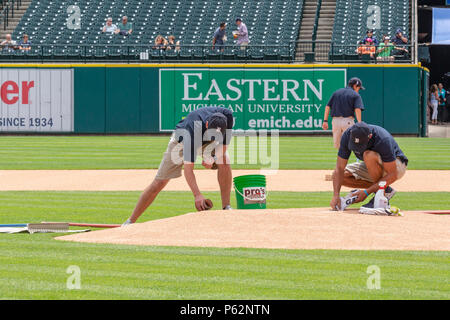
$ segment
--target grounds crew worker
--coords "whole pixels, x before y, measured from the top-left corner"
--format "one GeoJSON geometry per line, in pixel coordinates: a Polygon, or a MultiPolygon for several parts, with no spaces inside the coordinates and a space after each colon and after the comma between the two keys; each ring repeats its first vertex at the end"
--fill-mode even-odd
{"type": "Polygon", "coordinates": [[[229,159],[226,150],[231,138],[231,130],[234,122],[232,110],[219,107],[204,107],[190,113],[176,125],[175,131],[171,138],[154,180],[143,192],[131,216],[123,225],[124,226],[135,222],[150,205],[171,179],[177,178],[182,175],[182,169],[184,164],[184,176],[194,196],[196,210],[207,210],[206,200],[200,191],[194,173],[194,163],[199,152],[202,152],[203,159],[202,164],[207,169],[218,169],[218,182],[220,187],[223,209],[227,210],[231,209],[230,202],[230,196],[232,184],[232,173],[229,159]]]}
{"type": "Polygon", "coordinates": [[[328,120],[331,108],[332,125],[334,148],[339,149],[341,137],[345,130],[354,124],[354,114],[358,122],[361,122],[362,118],[361,113],[364,108],[362,99],[359,93],[360,89],[365,90],[359,77],[350,79],[346,88],[339,89],[333,93],[326,107],[324,117],[324,121],[322,126],[323,130],[328,130],[328,120]]]}
{"type": "MultiPolygon", "coordinates": [[[[408,162],[408,160],[390,133],[381,127],[360,122],[355,124],[343,133],[337,159],[336,167],[333,173],[333,185],[334,193],[330,205],[333,210],[345,210],[345,204],[341,204],[340,193],[341,186],[345,186],[353,188],[363,188],[362,190],[351,191],[352,196],[357,196],[355,203],[364,201],[371,193],[376,193],[379,187],[378,184],[381,180],[386,182],[385,196],[389,200],[393,197],[396,191],[390,185],[401,178],[405,173],[408,162]],[[346,165],[347,163],[352,151],[358,159],[364,161],[346,165]]],[[[373,208],[374,198],[362,207],[373,208]]]]}

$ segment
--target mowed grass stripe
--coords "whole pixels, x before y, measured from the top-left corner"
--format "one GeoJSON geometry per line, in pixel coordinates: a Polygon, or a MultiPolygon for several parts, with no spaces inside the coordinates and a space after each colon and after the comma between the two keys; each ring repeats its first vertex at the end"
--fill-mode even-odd
{"type": "MultiPolygon", "coordinates": [[[[108,223],[122,223],[128,216],[133,209],[141,192],[38,192],[30,191],[24,192],[12,191],[10,192],[0,192],[0,223],[8,223],[52,221],[64,221],[75,222],[108,223]]],[[[143,215],[140,221],[170,217],[183,213],[195,211],[192,193],[186,192],[167,191],[160,194],[147,213],[143,215]]],[[[450,210],[450,192],[399,192],[391,202],[403,210],[450,210]]],[[[268,201],[268,208],[328,207],[332,196],[332,192],[309,192],[305,193],[289,192],[271,192],[268,201]]],[[[221,202],[218,192],[206,192],[205,196],[212,200],[216,208],[220,208],[221,202]]],[[[232,192],[232,205],[236,206],[235,194],[232,192]]]]}
{"type": "MultiPolygon", "coordinates": [[[[19,299],[371,299],[450,299],[447,276],[450,272],[450,256],[448,252],[347,251],[317,250],[285,250],[155,247],[74,243],[53,240],[54,234],[24,234],[12,235],[0,234],[0,298],[19,299]],[[81,268],[81,290],[68,290],[65,285],[69,276],[65,271],[71,264],[81,268]],[[366,283],[368,277],[367,266],[378,265],[381,271],[381,290],[367,290],[366,283]]],[[[128,217],[141,192],[62,192],[0,192],[0,223],[54,221],[73,221],[107,223],[121,223],[128,217]]],[[[141,221],[164,218],[194,211],[193,198],[190,192],[162,192],[149,210],[142,216],[141,221]]],[[[404,210],[419,210],[446,209],[450,207],[450,192],[434,193],[398,193],[392,202],[404,210]]],[[[310,207],[327,206],[331,198],[331,192],[297,193],[292,192],[271,192],[268,204],[271,208],[310,207]]],[[[218,191],[204,194],[220,206],[218,191]]]]}
{"type": "Polygon", "coordinates": [[[172,299],[176,298],[203,299],[249,299],[352,298],[356,299],[373,298],[446,298],[444,275],[449,271],[445,261],[449,255],[415,252],[392,252],[268,250],[192,248],[161,248],[147,247],[117,246],[56,243],[48,248],[44,248],[49,240],[42,237],[32,243],[23,255],[7,254],[8,248],[4,248],[5,242],[0,236],[0,257],[15,266],[14,271],[6,266],[0,267],[0,274],[5,281],[0,284],[0,295],[7,287],[9,295],[18,298],[50,298],[55,299],[79,297],[85,298],[138,299],[172,299]],[[82,269],[82,291],[69,291],[64,288],[67,277],[65,271],[69,263],[77,265],[82,269]],[[371,291],[366,288],[367,266],[377,262],[383,273],[382,291],[371,291]],[[411,259],[422,263],[421,268],[414,264],[411,259]]]}
{"type": "MultiPolygon", "coordinates": [[[[0,169],[130,169],[157,168],[169,140],[169,136],[1,136],[0,169]]],[[[281,169],[332,169],[335,165],[337,151],[333,149],[331,137],[280,137],[280,150],[279,163],[281,169]]],[[[403,150],[410,160],[409,169],[439,169],[450,170],[450,139],[440,139],[414,138],[400,137],[396,139],[403,150]]],[[[234,164],[233,167],[237,169],[257,169],[263,167],[259,164],[249,164],[248,159],[249,149],[247,145],[246,150],[247,164],[234,164]]],[[[237,154],[237,146],[235,142],[234,154],[237,154]]]]}

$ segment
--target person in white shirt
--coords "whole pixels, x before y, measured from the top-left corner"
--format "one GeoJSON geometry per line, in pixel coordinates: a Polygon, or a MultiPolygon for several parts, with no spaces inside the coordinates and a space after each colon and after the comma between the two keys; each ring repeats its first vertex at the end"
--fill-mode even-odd
{"type": "Polygon", "coordinates": [[[116,32],[118,29],[117,25],[116,25],[112,23],[112,18],[110,17],[108,17],[105,25],[102,30],[103,33],[116,33],[116,32]]]}

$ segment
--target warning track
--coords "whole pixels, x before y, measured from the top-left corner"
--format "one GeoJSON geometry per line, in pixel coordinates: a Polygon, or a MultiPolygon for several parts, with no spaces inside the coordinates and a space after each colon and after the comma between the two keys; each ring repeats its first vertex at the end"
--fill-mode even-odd
{"type": "MultiPolygon", "coordinates": [[[[0,191],[142,191],[154,178],[157,170],[0,170],[0,191]]],[[[325,181],[325,176],[331,174],[331,170],[280,170],[270,173],[257,170],[233,170],[233,176],[252,174],[265,174],[267,178],[268,191],[277,191],[308,192],[321,191],[332,191],[332,181],[325,181]]],[[[407,170],[405,176],[393,185],[396,190],[404,192],[450,192],[450,170],[407,170]]],[[[219,191],[216,176],[218,172],[209,170],[196,170],[196,175],[199,186],[202,191],[219,191]]],[[[183,177],[170,181],[165,190],[170,191],[186,191],[190,190],[183,177]]]]}

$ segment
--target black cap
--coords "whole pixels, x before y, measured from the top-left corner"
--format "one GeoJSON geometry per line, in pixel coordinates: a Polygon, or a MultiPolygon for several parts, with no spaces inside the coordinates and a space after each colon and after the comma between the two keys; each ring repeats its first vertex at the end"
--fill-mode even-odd
{"type": "Polygon", "coordinates": [[[364,122],[359,122],[355,124],[350,128],[350,137],[349,146],[348,144],[349,149],[355,152],[362,153],[366,150],[369,141],[370,129],[366,123],[364,122]]]}
{"type": "Polygon", "coordinates": [[[242,21],[242,19],[238,17],[237,19],[236,17],[236,22],[239,21],[243,22],[242,21]]]}
{"type": "Polygon", "coordinates": [[[369,33],[374,33],[374,30],[372,29],[368,29],[366,32],[366,34],[369,33]]]}
{"type": "Polygon", "coordinates": [[[361,87],[362,90],[366,90],[365,89],[362,84],[362,82],[359,78],[355,77],[354,77],[350,79],[348,83],[348,86],[353,87],[354,85],[358,85],[356,86],[361,87]]]}
{"type": "Polygon", "coordinates": [[[227,128],[227,119],[225,115],[219,112],[217,112],[212,114],[207,118],[208,124],[208,129],[218,129],[224,134],[227,128]]]}

